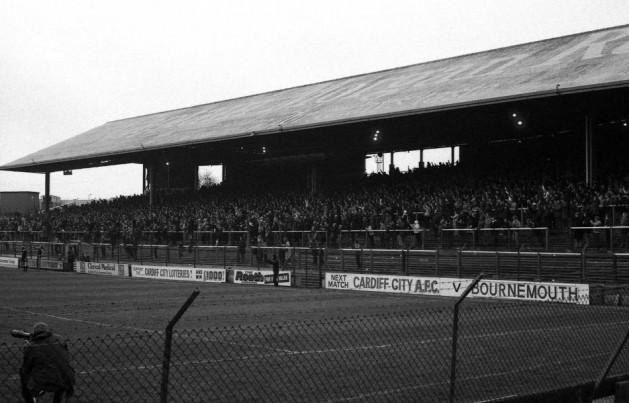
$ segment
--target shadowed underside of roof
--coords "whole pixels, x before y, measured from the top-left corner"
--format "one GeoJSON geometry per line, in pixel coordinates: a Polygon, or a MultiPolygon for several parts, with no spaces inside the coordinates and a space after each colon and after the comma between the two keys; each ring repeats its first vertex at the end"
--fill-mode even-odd
{"type": "Polygon", "coordinates": [[[5,170],[29,170],[46,164],[131,153],[182,145],[204,143],[259,134],[264,134],[393,116],[416,114],[471,105],[629,85],[629,29],[627,25],[467,55],[297,87],[180,109],[113,121],[0,167],[5,170]]]}

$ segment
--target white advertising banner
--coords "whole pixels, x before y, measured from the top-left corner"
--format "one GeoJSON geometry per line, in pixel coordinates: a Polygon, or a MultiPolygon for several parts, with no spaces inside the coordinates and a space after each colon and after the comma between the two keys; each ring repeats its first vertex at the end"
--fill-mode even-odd
{"type": "MultiPolygon", "coordinates": [[[[252,270],[234,269],[234,278],[233,282],[236,284],[246,284],[269,285],[273,285],[273,270],[252,270]]],[[[278,286],[291,286],[291,271],[280,271],[278,277],[278,286]]]]}
{"type": "Polygon", "coordinates": [[[75,271],[82,273],[103,275],[120,276],[128,276],[129,271],[128,264],[109,263],[101,262],[90,262],[76,261],[75,264],[75,271]]]}
{"type": "Polygon", "coordinates": [[[341,289],[395,293],[423,295],[440,295],[439,278],[383,275],[360,274],[350,273],[326,273],[325,278],[325,287],[332,289],[341,289]]]}
{"type": "MultiPolygon", "coordinates": [[[[63,262],[58,260],[53,260],[41,259],[40,263],[40,268],[43,269],[53,270],[58,271],[62,271],[63,269],[63,262]]],[[[31,264],[36,264],[36,260],[35,262],[31,264]]]]}
{"type": "Polygon", "coordinates": [[[188,281],[209,282],[222,283],[226,281],[226,269],[201,268],[165,266],[131,265],[131,276],[139,278],[147,278],[169,280],[179,280],[188,281]]]}
{"type": "MultiPolygon", "coordinates": [[[[325,273],[325,288],[334,289],[369,291],[421,295],[451,296],[456,297],[461,295],[473,280],[469,279],[425,277],[381,275],[346,273],[325,273]]],[[[589,304],[589,284],[550,283],[502,280],[482,280],[474,288],[467,297],[477,297],[571,303],[578,304],[589,304]]]]}
{"type": "Polygon", "coordinates": [[[18,268],[19,260],[19,258],[9,257],[0,256],[0,267],[18,268]]]}
{"type": "MultiPolygon", "coordinates": [[[[580,304],[589,304],[589,285],[568,283],[522,281],[500,280],[481,280],[468,295],[470,297],[483,297],[505,299],[527,300],[534,301],[557,302],[580,304]]],[[[467,287],[472,283],[473,279],[463,279],[441,278],[441,295],[448,296],[460,296],[467,287]]]]}

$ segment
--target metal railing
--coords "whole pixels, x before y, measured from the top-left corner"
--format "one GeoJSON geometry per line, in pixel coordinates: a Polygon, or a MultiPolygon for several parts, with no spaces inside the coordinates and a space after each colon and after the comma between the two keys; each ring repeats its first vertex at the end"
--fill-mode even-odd
{"type": "Polygon", "coordinates": [[[526,246],[527,248],[541,250],[548,250],[550,245],[550,233],[548,227],[525,228],[480,228],[474,229],[468,228],[454,229],[448,228],[440,230],[440,248],[455,248],[465,246],[472,249],[491,247],[492,248],[501,248],[518,250],[526,246]]]}
{"type": "Polygon", "coordinates": [[[612,251],[619,249],[625,250],[629,248],[629,226],[606,226],[580,227],[570,227],[570,235],[571,239],[574,244],[573,248],[576,250],[581,249],[599,249],[612,251]]]}
{"type": "MultiPolygon", "coordinates": [[[[596,227],[568,227],[567,232],[553,232],[547,227],[521,228],[443,228],[436,230],[430,230],[423,228],[419,230],[401,229],[383,230],[379,229],[343,230],[334,232],[326,231],[271,231],[264,244],[273,246],[284,244],[288,241],[292,246],[305,247],[350,248],[357,242],[364,249],[451,249],[462,248],[484,250],[533,250],[537,251],[560,250],[570,250],[579,251],[584,248],[588,249],[629,251],[629,226],[598,226],[596,227]]],[[[242,243],[248,246],[256,244],[256,238],[246,231],[172,231],[166,232],[144,231],[140,238],[125,243],[169,245],[174,246],[181,245],[236,246],[242,243]]],[[[54,238],[60,243],[79,241],[94,243],[112,243],[109,235],[98,235],[80,231],[56,232],[54,238]]],[[[0,231],[0,241],[46,242],[42,231],[0,231]]],[[[113,243],[126,242],[121,236],[113,243]]]]}

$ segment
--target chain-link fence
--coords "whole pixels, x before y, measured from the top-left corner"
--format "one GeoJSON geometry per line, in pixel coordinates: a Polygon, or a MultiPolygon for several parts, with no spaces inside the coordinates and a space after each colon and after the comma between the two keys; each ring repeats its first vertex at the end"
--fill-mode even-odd
{"type": "MultiPolygon", "coordinates": [[[[415,401],[435,402],[448,400],[452,376],[453,309],[428,309],[369,316],[334,318],[328,320],[291,322],[255,326],[180,330],[173,333],[168,402],[247,401],[310,401],[323,402],[358,401],[415,401]]],[[[551,303],[519,303],[491,302],[475,300],[463,301],[459,317],[454,401],[487,401],[547,392],[594,382],[629,329],[629,309],[622,307],[589,306],[551,303]]],[[[147,332],[71,340],[69,346],[77,377],[76,394],[69,402],[159,401],[164,339],[164,332],[147,332]]],[[[17,398],[19,394],[19,379],[17,375],[22,353],[22,344],[0,345],[0,396],[17,398]]],[[[616,379],[629,376],[629,349],[625,345],[608,375],[616,379]]]]}
{"type": "MultiPolygon", "coordinates": [[[[140,402],[159,401],[159,389],[162,366],[162,359],[164,340],[161,332],[140,332],[128,334],[106,335],[100,337],[68,340],[71,362],[76,374],[75,396],[68,402],[140,402]]],[[[23,343],[0,344],[0,394],[9,402],[20,401],[20,382],[18,370],[21,366],[23,343]]]]}

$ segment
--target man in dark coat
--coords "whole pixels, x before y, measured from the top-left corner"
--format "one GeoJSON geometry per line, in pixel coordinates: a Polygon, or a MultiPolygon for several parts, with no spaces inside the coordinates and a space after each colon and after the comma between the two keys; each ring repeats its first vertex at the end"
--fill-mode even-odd
{"type": "Polygon", "coordinates": [[[21,252],[21,261],[22,267],[24,271],[27,271],[28,267],[28,256],[26,248],[23,245],[21,252]]]}
{"type": "Polygon", "coordinates": [[[22,394],[25,402],[34,402],[33,398],[48,392],[54,393],[53,403],[61,403],[64,398],[73,395],[75,380],[74,370],[70,365],[67,345],[58,334],[53,334],[47,324],[40,322],[35,324],[29,342],[25,348],[20,376],[22,387],[22,394]]]}
{"type": "Polygon", "coordinates": [[[276,255],[274,254],[271,260],[266,259],[267,263],[268,263],[272,265],[273,273],[273,283],[275,287],[278,287],[279,283],[279,266],[280,264],[278,259],[276,255]]]}

